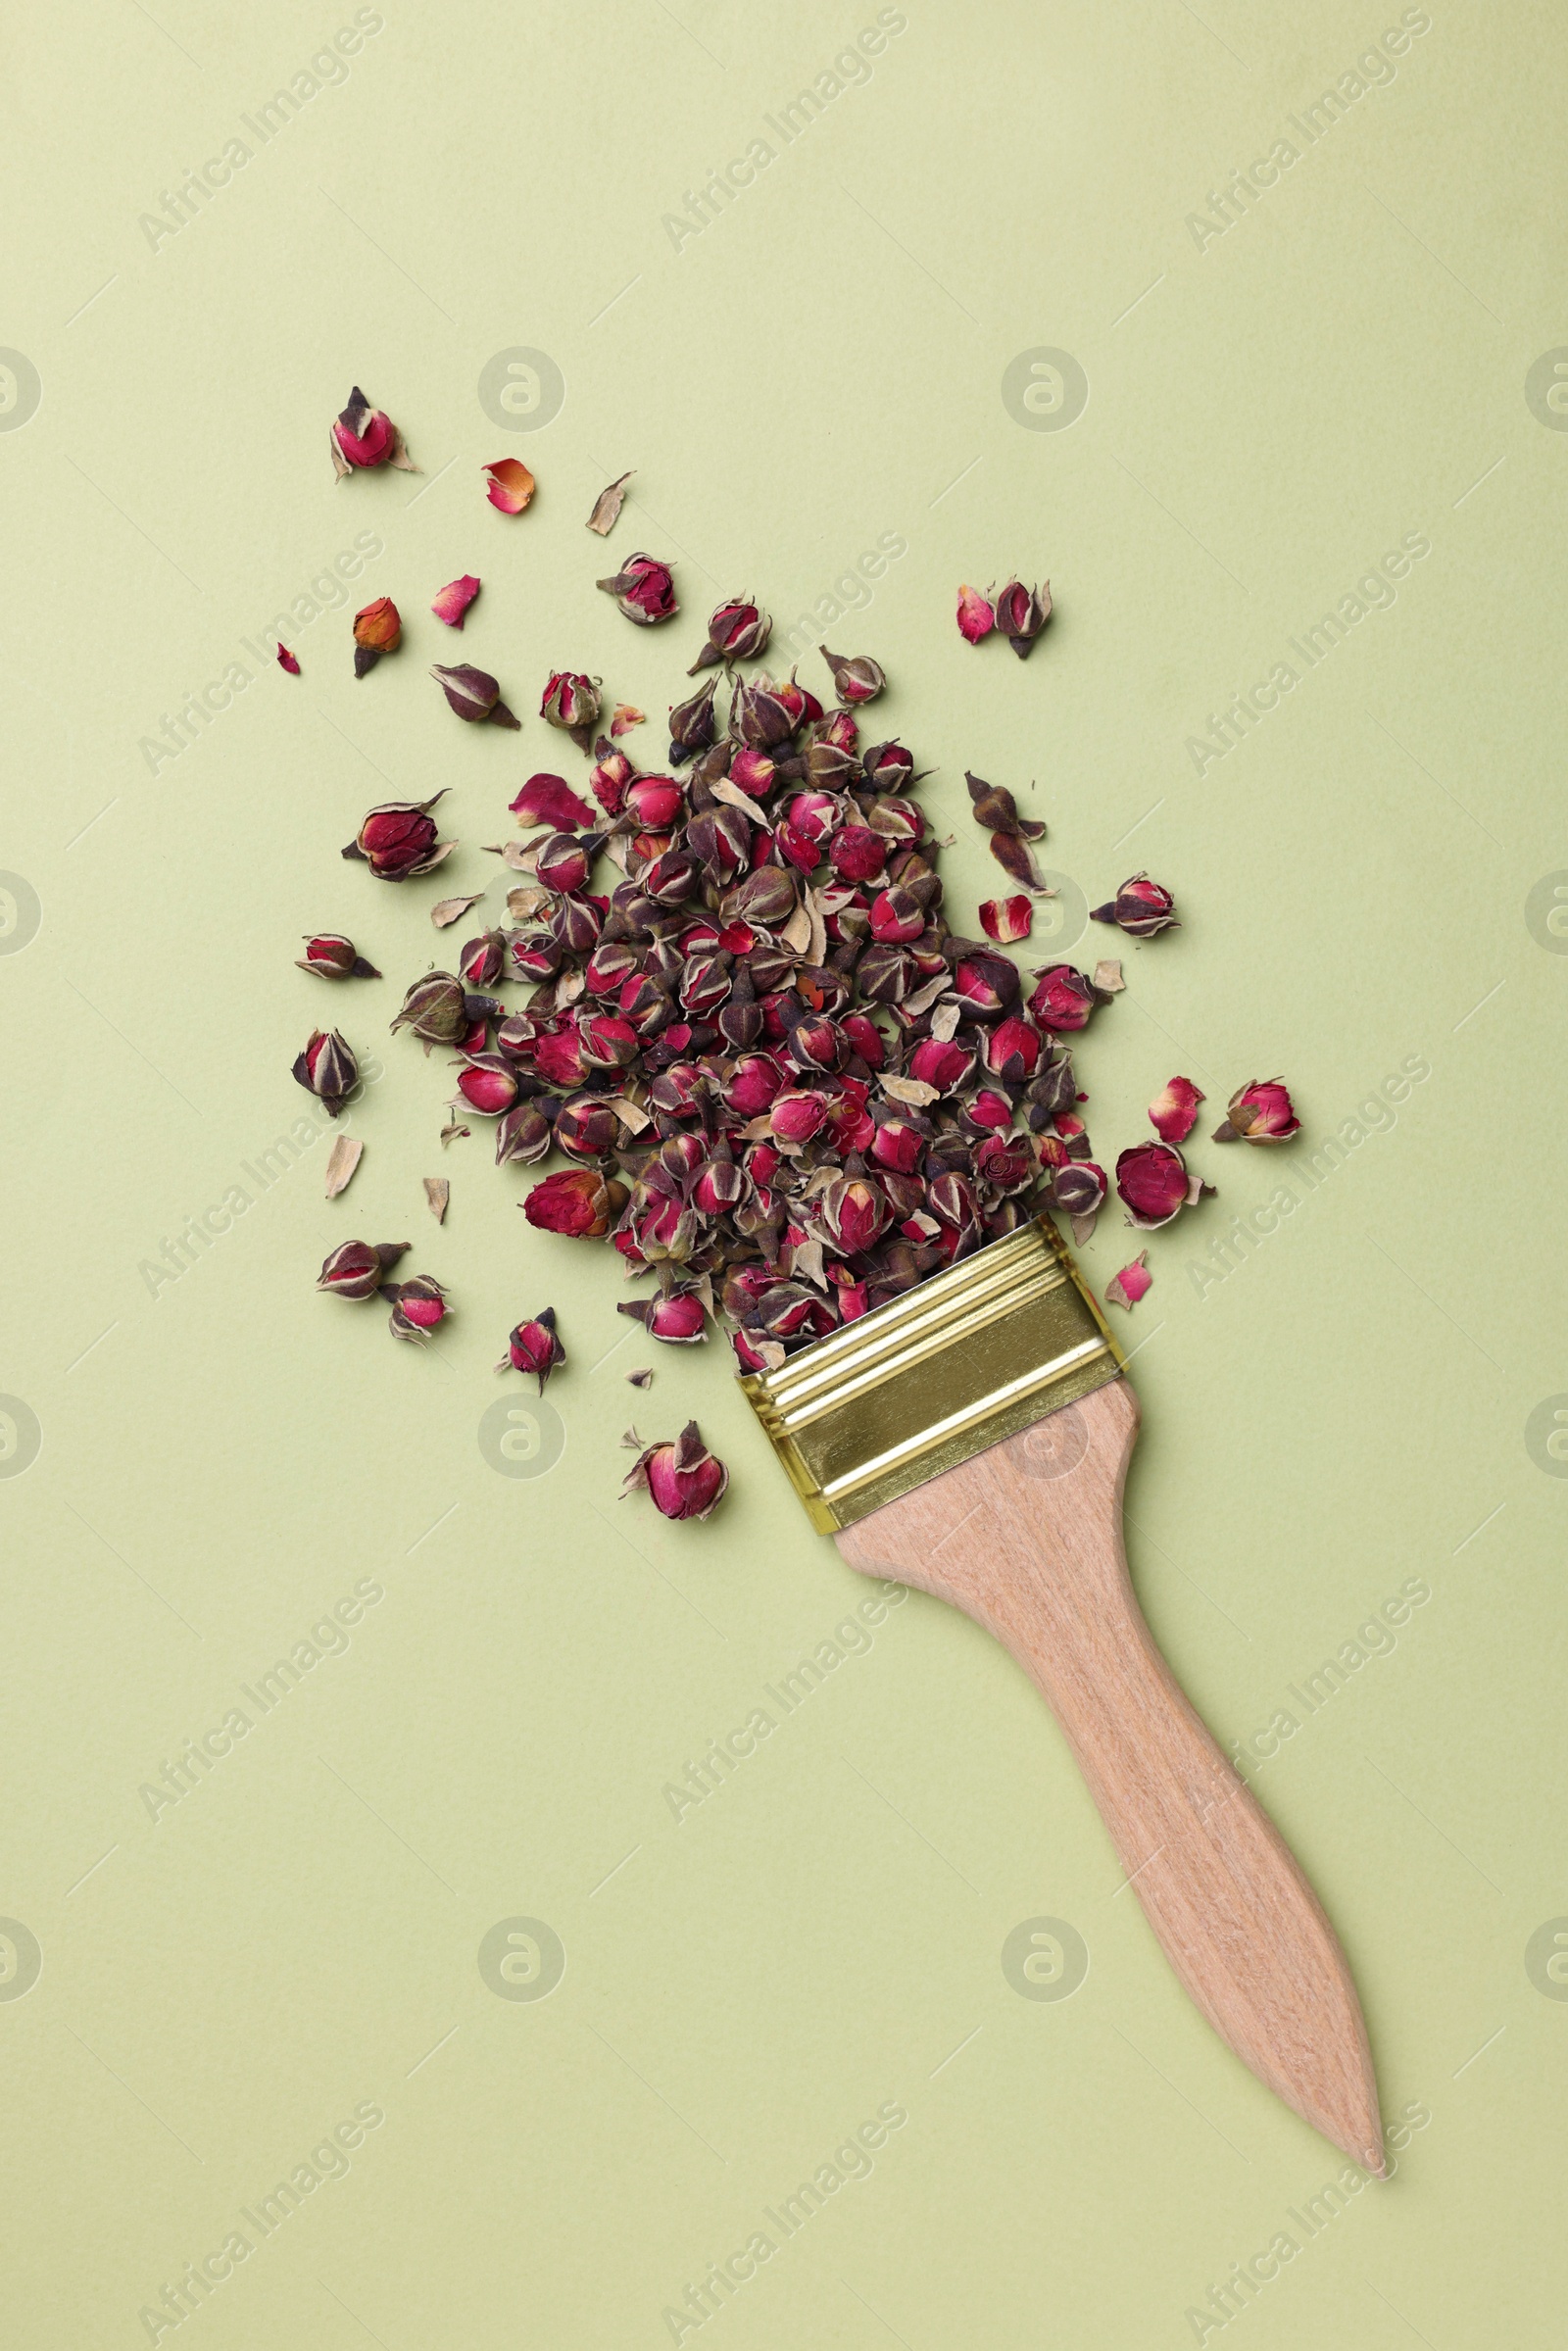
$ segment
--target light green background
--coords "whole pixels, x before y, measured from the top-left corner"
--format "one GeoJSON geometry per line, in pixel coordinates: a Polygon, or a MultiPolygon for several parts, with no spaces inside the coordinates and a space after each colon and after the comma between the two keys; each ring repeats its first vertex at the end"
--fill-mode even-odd
{"type": "MultiPolygon", "coordinates": [[[[1185,2000],[1131,1897],[1060,1739],[1023,1676],[967,1621],[912,1596],[719,1793],[675,1822],[662,1792],[847,1616],[864,1588],[808,1533],[718,1347],[661,1351],[650,1393],[610,1255],[525,1228],[484,1134],[436,1145],[450,1072],[386,1037],[399,988],[443,952],[424,909],[443,891],[490,885],[508,799],[530,771],[576,759],[533,714],[559,662],[662,715],[718,593],[755,589],[784,630],[885,533],[906,548],[834,647],[874,653],[894,681],[879,715],[935,769],[925,800],[958,837],[945,867],[956,920],[997,885],[961,783],[965,765],[1014,786],[1050,820],[1045,859],[1094,898],[1147,863],[1178,891],[1186,927],[1140,951],[1080,1059],[1098,1155],[1145,1134],[1144,1104],[1172,1070],[1232,1087],[1282,1070],[1315,1142],[1408,1055],[1432,1074],[1241,1269],[1200,1295],[1186,1269],[1294,1157],[1195,1147],[1219,1197],[1152,1244],[1154,1286],[1129,1329],[1145,1412],[1129,1537],[1149,1616],[1189,1691],[1228,1744],[1412,1576],[1432,1599],[1256,1777],[1355,1966],[1389,2115],[1426,2110],[1395,2180],[1350,2200],[1227,2331],[1269,2350],[1561,2341],[1564,2004],[1542,1995],[1524,1949],[1564,1912],[1561,1533],[1568,1490],[1527,1450],[1527,1421],[1563,1390],[1561,1002],[1568,964],[1526,926],[1542,877],[1568,866],[1559,748],[1567,443],[1527,406],[1527,370],[1564,342],[1561,128],[1568,46],[1559,11],[1433,0],[1430,30],[1223,236],[1187,226],[1400,16],[1330,1],[906,7],[906,29],[702,233],[677,249],[662,218],[873,24],[871,1],[767,11],[735,0],[457,10],[389,0],[342,86],[323,89],[178,233],[154,248],[143,216],[353,17],[328,5],[30,7],[13,32],[4,344],[25,353],[42,406],[0,440],[7,553],[2,867],[25,878],[43,908],[31,943],[0,957],[9,1050],[1,1380],[38,1417],[42,1449],[0,1482],[6,1789],[0,1914],[24,1923],[43,1974],[1,1999],[8,2309],[18,2340],[127,2347],[142,2309],[227,2235],[358,2102],[386,2120],[178,2333],[236,2351],[657,2345],[666,2306],[759,2227],[884,2100],[908,2112],[865,2180],[851,2180],[699,2338],[762,2351],[1053,2345],[1140,2351],[1195,2339],[1186,2315],[1340,2166],[1218,2043],[1185,2000]],[[322,1200],[323,1144],[172,1285],[139,1270],[302,1113],[288,1064],[318,1018],[386,1071],[352,1124],[368,1148],[352,1191],[322,1200]],[[1200,778],[1186,742],[1407,532],[1431,541],[1387,608],[1200,778]],[[567,1432],[560,1464],[531,1483],[499,1476],[480,1454],[505,1330],[554,1302],[570,1368],[550,1391],[567,1432]],[[363,1577],[386,1596],[250,1737],[155,1824],[139,1791],[363,1577]],[[406,650],[357,684],[345,612],[302,626],[297,682],[241,643],[370,529],[385,542],[349,608],[390,592],[406,616],[406,650]],[[430,1354],[394,1345],[377,1309],[311,1294],[325,1249],[350,1234],[414,1241],[456,1312],[430,1354]],[[613,1501],[629,1416],[651,1435],[699,1415],[734,1485],[698,1529],[613,1501]],[[336,853],[372,802],[451,787],[441,879],[402,893],[336,853]],[[635,467],[611,558],[640,546],[673,557],[684,612],[663,635],[633,632],[592,586],[608,552],[582,530],[594,494],[635,467]],[[1051,577],[1059,615],[1026,668],[952,620],[959,580],[1051,577]],[[352,382],[384,402],[424,473],[333,487],[326,424],[352,382]],[[1071,1922],[1088,1944],[1083,1987],[1060,2003],[1021,1998],[1000,1950],[1021,1921],[1071,1922]],[[534,433],[500,432],[475,386],[493,355],[542,349],[565,382],[559,416],[534,433]],[[481,1938],[518,1915],[547,1922],[567,1954],[549,1999],[505,2001],[477,1965],[481,1938]],[[1067,430],[1025,430],[1002,403],[1004,369],[1040,345],[1087,372],[1087,411],[1067,430]],[[422,672],[444,655],[492,667],[525,717],[520,736],[459,727],[422,672]],[[155,777],[138,743],[238,659],[253,682],[155,777]],[[335,994],[293,969],[308,927],[348,928],[388,976],[335,994]],[[533,512],[505,521],[482,503],[479,466],[515,454],[538,472],[533,512]],[[461,646],[425,611],[443,581],[484,578],[461,646]],[[427,1217],[419,1179],[454,1187],[446,1227],[427,1217]]],[[[1101,1285],[1131,1250],[1113,1214],[1085,1253],[1101,1285]]]]}

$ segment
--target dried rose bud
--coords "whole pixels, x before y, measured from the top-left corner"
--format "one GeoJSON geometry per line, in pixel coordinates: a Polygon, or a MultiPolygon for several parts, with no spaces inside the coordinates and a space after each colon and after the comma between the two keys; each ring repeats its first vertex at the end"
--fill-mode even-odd
{"type": "Polygon", "coordinates": [[[897,739],[876,744],[864,753],[861,763],[862,773],[868,787],[878,792],[905,791],[919,779],[915,776],[912,756],[897,739]]]}
{"type": "Polygon", "coordinates": [[[832,673],[835,690],[844,705],[860,706],[872,700],[885,688],[886,676],[879,664],[868,657],[846,658],[832,654],[824,645],[818,647],[832,673]]]}
{"type": "Polygon", "coordinates": [[[637,772],[626,755],[610,747],[601,737],[597,746],[598,758],[589,777],[589,786],[604,812],[612,817],[619,815],[624,806],[627,789],[637,772]]]}
{"type": "Polygon", "coordinates": [[[919,938],[927,925],[924,907],[908,889],[896,886],[879,892],[870,908],[870,926],[873,938],[884,945],[904,945],[919,938]]]}
{"type": "Polygon", "coordinates": [[[765,650],[771,631],[771,618],[749,600],[738,600],[720,606],[710,617],[708,642],[687,674],[696,675],[703,669],[722,661],[755,659],[765,650]]]}
{"type": "Polygon", "coordinates": [[[499,683],[493,676],[473,666],[465,664],[457,666],[432,665],[429,674],[441,685],[449,706],[460,718],[471,723],[487,721],[517,731],[521,724],[501,698],[499,683]]]}
{"type": "Polygon", "coordinates": [[[872,1248],[889,1221],[889,1205],[878,1185],[866,1176],[839,1178],[822,1194],[817,1210],[820,1224],[833,1249],[853,1256],[872,1248]]]}
{"type": "Polygon", "coordinates": [[[1105,1173],[1093,1161],[1065,1162],[1054,1168],[1051,1179],[1050,1200],[1052,1207],[1070,1218],[1075,1239],[1082,1243],[1090,1236],[1098,1213],[1105,1199],[1108,1187],[1105,1173]]]}
{"type": "Polygon", "coordinates": [[[991,784],[971,772],[965,771],[965,781],[970,795],[975,821],[994,833],[1005,834],[1033,841],[1043,838],[1048,828],[1042,820],[1020,818],[1013,794],[1006,788],[991,784]]]}
{"type": "Polygon", "coordinates": [[[659,775],[638,776],[628,787],[625,794],[625,809],[645,831],[662,831],[677,821],[684,804],[684,788],[674,778],[659,775]]]}
{"type": "Polygon", "coordinates": [[[372,408],[357,385],[351,392],[348,405],[330,426],[330,445],[336,478],[342,479],[355,469],[370,469],[386,464],[405,471],[418,471],[409,458],[401,432],[384,412],[372,408]]]}
{"type": "Polygon", "coordinates": [[[1033,917],[1032,902],[1027,896],[1018,895],[1004,899],[981,902],[979,912],[982,926],[988,936],[999,943],[1011,944],[1031,936],[1033,917]]]}
{"type": "Polygon", "coordinates": [[[1013,1014],[1003,1018],[987,1035],[984,1048],[986,1067],[992,1075],[1008,1085],[1019,1086],[1034,1078],[1046,1046],[1041,1034],[1020,1016],[1013,1014]]]}
{"type": "Polygon", "coordinates": [[[959,632],[970,646],[979,643],[996,626],[996,615],[990,599],[971,586],[959,585],[956,615],[959,632]]]}
{"type": "Polygon", "coordinates": [[[623,1495],[639,1490],[646,1490],[662,1514],[670,1519],[706,1519],[726,1491],[729,1474],[725,1465],[706,1449],[696,1422],[692,1420],[675,1443],[663,1443],[648,1447],[639,1457],[625,1481],[623,1495]]]}
{"type": "Polygon", "coordinates": [[[537,1229],[573,1237],[599,1238],[606,1233],[627,1203],[627,1188],[614,1180],[608,1181],[595,1169],[585,1168],[559,1172],[545,1178],[531,1190],[522,1203],[528,1222],[537,1229]]]}
{"type": "Polygon", "coordinates": [[[745,747],[771,753],[789,740],[799,722],[796,711],[776,682],[762,675],[750,684],[739,684],[733,699],[730,716],[731,731],[745,747]]]}
{"type": "Polygon", "coordinates": [[[534,857],[534,870],[540,884],[551,891],[564,893],[581,890],[589,877],[593,852],[587,844],[597,844],[591,835],[580,837],[562,832],[550,835],[540,844],[534,857]]]}
{"type": "Polygon", "coordinates": [[[677,766],[696,754],[704,752],[716,741],[716,724],[714,702],[717,680],[710,679],[689,701],[671,708],[669,714],[670,759],[677,766]]]}
{"type": "Polygon", "coordinates": [[[306,938],[307,957],[295,959],[298,968],[328,979],[343,979],[350,976],[380,977],[380,972],[358,953],[352,940],[342,935],[320,934],[306,938]]]}
{"type": "Polygon", "coordinates": [[[832,867],[843,879],[855,883],[867,883],[879,878],[886,863],[887,844],[884,838],[870,827],[851,824],[842,827],[833,837],[830,853],[832,867]]]}
{"type": "Polygon", "coordinates": [[[496,1164],[534,1164],[547,1155],[553,1144],[553,1130],[550,1122],[534,1102],[521,1100],[498,1123],[496,1138],[496,1164]]]}
{"type": "Polygon", "coordinates": [[[390,597],[382,596],[357,613],[353,622],[355,677],[362,678],[374,666],[384,653],[395,651],[401,642],[401,620],[398,609],[390,597]]]}
{"type": "Polygon", "coordinates": [[[299,1084],[320,1100],[330,1116],[336,1119],[359,1081],[358,1063],[352,1050],[338,1032],[316,1031],[293,1064],[293,1075],[299,1084]]]}
{"type": "Polygon", "coordinates": [[[707,1312],[702,1298],[695,1290],[677,1288],[657,1298],[619,1303],[618,1312],[640,1322],[651,1337],[668,1344],[687,1345],[707,1343],[707,1312]]]}
{"type": "Polygon", "coordinates": [[[587,753],[592,743],[594,726],[600,714],[599,682],[585,674],[562,671],[550,674],[542,699],[540,714],[551,724],[567,733],[580,749],[587,753]]]}
{"type": "Polygon", "coordinates": [[[1038,984],[1029,1000],[1029,1009],[1040,1024],[1053,1031],[1077,1031],[1085,1026],[1098,1002],[1092,983],[1082,971],[1066,963],[1041,968],[1037,974],[1038,984]]]}
{"type": "Polygon", "coordinates": [[[975,1171],[987,1183],[1003,1194],[1020,1191],[1034,1181],[1037,1170],[1035,1161],[1025,1140],[1001,1133],[990,1133],[982,1140],[975,1151],[975,1171]]]}
{"type": "Polygon", "coordinates": [[[399,1012],[390,1025],[393,1033],[406,1026],[427,1044],[456,1044],[470,1025],[467,995],[461,980],[449,973],[432,971],[410,985],[399,1012]]]}
{"type": "Polygon", "coordinates": [[[590,827],[594,820],[593,809],[559,776],[545,771],[530,777],[509,807],[522,829],[547,824],[557,831],[572,832],[590,827]]]}
{"type": "Polygon", "coordinates": [[[1116,1161],[1115,1180],[1117,1191],[1128,1210],[1128,1221],[1140,1229],[1154,1229],[1171,1221],[1184,1205],[1194,1204],[1205,1187],[1200,1178],[1190,1175],[1180,1152],[1172,1146],[1156,1143],[1136,1146],[1122,1151],[1116,1161]]]}
{"type": "Polygon", "coordinates": [[[1018,969],[1011,959],[977,949],[956,960],[953,973],[954,992],[966,1012],[982,1020],[996,1020],[1017,1002],[1020,984],[1018,969]]]}
{"type": "Polygon", "coordinates": [[[1114,899],[1092,910],[1092,919],[1098,922],[1113,923],[1130,935],[1142,938],[1152,937],[1167,927],[1177,927],[1172,894],[1141,871],[1122,883],[1114,899]]]}
{"type": "Polygon", "coordinates": [[[354,1300],[366,1300],[377,1294],[388,1272],[412,1245],[404,1244],[369,1245],[360,1240],[345,1241],[323,1262],[316,1288],[319,1291],[354,1300]]]}
{"type": "Polygon", "coordinates": [[[907,1074],[918,1083],[933,1086],[939,1095],[953,1092],[967,1080],[974,1068],[975,1053],[954,1040],[943,1042],[929,1037],[915,1047],[907,1065],[907,1074]]]}
{"type": "Polygon", "coordinates": [[[502,978],[505,970],[507,944],[506,935],[498,930],[489,930],[464,945],[458,958],[460,974],[469,990],[486,990],[502,978]]]}
{"type": "Polygon", "coordinates": [[[416,1276],[406,1283],[384,1285],[380,1295],[394,1303],[388,1326],[395,1337],[423,1346],[426,1334],[439,1326],[448,1312],[445,1289],[433,1277],[416,1276]]]}
{"type": "Polygon", "coordinates": [[[1115,1304],[1129,1311],[1151,1287],[1152,1277],[1147,1269],[1148,1251],[1141,1251],[1132,1262],[1118,1271],[1105,1286],[1104,1298],[1107,1304],[1115,1304]]]}
{"type": "Polygon", "coordinates": [[[867,821],[870,827],[892,846],[907,847],[925,840],[927,829],[925,817],[913,802],[900,795],[889,794],[874,801],[867,821]]]}
{"type": "Polygon", "coordinates": [[[1161,1141],[1177,1146],[1186,1139],[1195,1124],[1198,1106],[1205,1097],[1191,1080],[1181,1075],[1170,1079],[1149,1107],[1149,1117],[1161,1141]]]}
{"type": "Polygon", "coordinates": [[[542,982],[552,979],[560,969],[564,956],[562,945],[552,934],[515,934],[509,940],[508,951],[513,976],[542,982]]]}
{"type": "Polygon", "coordinates": [[[467,610],[480,592],[481,582],[475,575],[466,574],[448,584],[438,593],[431,606],[432,613],[446,624],[462,630],[467,610]]]}
{"type": "Polygon", "coordinates": [[[482,465],[481,470],[487,477],[486,497],[493,507],[504,514],[514,514],[525,510],[534,494],[535,480],[529,469],[514,458],[507,458],[482,465]]]}
{"type": "Polygon", "coordinates": [[[566,1364],[565,1352],[556,1331],[555,1309],[545,1308],[534,1319],[519,1323],[510,1334],[507,1353],[495,1367],[498,1373],[510,1368],[537,1376],[538,1393],[542,1396],[551,1373],[566,1364]]]}
{"type": "Polygon", "coordinates": [[[616,574],[598,580],[598,588],[615,598],[620,612],[639,625],[654,625],[673,617],[678,608],[669,565],[643,553],[633,554],[616,574]]]}
{"type": "Polygon", "coordinates": [[[796,1145],[808,1144],[820,1130],[827,1118],[827,1106],[822,1095],[802,1089],[787,1089],[776,1096],[768,1111],[771,1133],[781,1142],[796,1145]]]}
{"type": "Polygon", "coordinates": [[[809,744],[806,756],[807,774],[812,786],[821,791],[836,792],[848,790],[859,777],[859,762],[852,750],[823,737],[809,744]]]}
{"type": "Polygon", "coordinates": [[[1050,617],[1053,610],[1049,581],[1041,589],[1027,589],[1015,578],[1004,586],[996,600],[996,623],[1007,636],[1012,649],[1020,659],[1027,659],[1036,639],[1050,617]]]}
{"type": "Polygon", "coordinates": [[[458,1080],[460,1100],[469,1108],[483,1116],[500,1116],[512,1107],[518,1098],[519,1084],[515,1070],[504,1056],[497,1054],[474,1055],[462,1071],[458,1080]]]}
{"type": "Polygon", "coordinates": [[[438,827],[430,812],[444,794],[444,788],[424,804],[386,803],[368,811],[354,842],[340,853],[346,859],[367,861],[376,877],[398,882],[432,871],[458,845],[437,840],[438,827]]]}
{"type": "Polygon", "coordinates": [[[1214,1142],[1246,1141],[1255,1144],[1273,1144],[1291,1140],[1300,1129],[1289,1092],[1282,1078],[1266,1081],[1253,1081],[1236,1092],[1229,1102],[1226,1119],[1213,1131],[1214,1142]]]}

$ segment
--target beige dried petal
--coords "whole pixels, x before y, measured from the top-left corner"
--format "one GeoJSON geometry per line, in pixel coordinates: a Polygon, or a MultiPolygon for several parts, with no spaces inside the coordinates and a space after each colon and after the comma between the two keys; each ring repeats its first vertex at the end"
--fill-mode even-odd
{"type": "Polygon", "coordinates": [[[773,1340],[764,1340],[749,1334],[749,1343],[761,1361],[766,1370],[775,1371],[781,1368],[788,1359],[787,1351],[781,1343],[773,1340]]]}
{"type": "Polygon", "coordinates": [[[609,485],[599,494],[587,522],[587,527],[602,537],[608,536],[619,515],[626,493],[624,485],[630,480],[633,468],[609,485]]]}
{"type": "Polygon", "coordinates": [[[772,822],[760,805],[727,778],[717,778],[709,786],[714,798],[740,810],[755,821],[766,827],[772,822]]]}
{"type": "Polygon", "coordinates": [[[813,927],[810,912],[803,903],[795,907],[788,921],[777,933],[779,940],[801,957],[806,958],[811,940],[813,927]]]}
{"type": "Polygon", "coordinates": [[[826,959],[827,940],[824,913],[818,894],[808,888],[806,902],[811,924],[811,932],[805,959],[812,966],[821,966],[826,959]]]}
{"type": "Polygon", "coordinates": [[[812,1239],[797,1245],[793,1249],[791,1263],[792,1275],[825,1291],[826,1283],[823,1245],[820,1240],[812,1239]]]}
{"type": "Polygon", "coordinates": [[[506,903],[509,914],[517,924],[526,924],[553,904],[553,894],[539,885],[518,885],[508,893],[506,903]]]}
{"type": "Polygon", "coordinates": [[[758,1117],[749,1122],[739,1130],[740,1140],[754,1142],[772,1139],[771,1117],[769,1112],[764,1112],[758,1117]]]}
{"type": "Polygon", "coordinates": [[[510,842],[499,847],[496,854],[500,855],[505,864],[513,869],[530,873],[534,871],[537,853],[537,844],[532,854],[521,842],[510,842]]]}
{"type": "Polygon", "coordinates": [[[936,1004],[939,998],[949,990],[952,984],[950,976],[945,973],[936,976],[905,1000],[901,1008],[906,1015],[916,1017],[936,1004]]]}
{"type": "Polygon", "coordinates": [[[448,1179],[427,1177],[422,1180],[428,1207],[438,1223],[444,1223],[450,1200],[450,1183],[448,1179]]]}
{"type": "Polygon", "coordinates": [[[586,984],[584,974],[578,967],[562,971],[555,983],[555,1004],[558,1008],[564,1008],[576,1002],[584,992],[586,984]]]}
{"type": "Polygon", "coordinates": [[[467,1137],[471,1134],[470,1128],[457,1119],[455,1112],[449,1109],[448,1123],[440,1132],[439,1139],[444,1149],[455,1140],[467,1137]]]}
{"type": "Polygon", "coordinates": [[[435,927],[444,928],[458,920],[485,895],[482,891],[470,895],[444,899],[430,908],[430,920],[435,927]]]}
{"type": "Polygon", "coordinates": [[[1126,985],[1120,959],[1111,958],[1097,961],[1093,974],[1093,985],[1099,992],[1110,994],[1123,991],[1126,985]]]}
{"type": "Polygon", "coordinates": [[[1073,1215],[1070,1219],[1072,1233],[1075,1244],[1080,1247],[1086,1245],[1093,1235],[1099,1210],[1095,1210],[1086,1214],[1073,1215]]]}
{"type": "Polygon", "coordinates": [[[931,1036],[938,1042],[951,1042],[960,1024],[963,1008],[956,997],[938,1004],[931,1020],[931,1036]]]}
{"type": "Polygon", "coordinates": [[[641,1133],[652,1123],[649,1113],[628,1096],[608,1097],[608,1105],[614,1113],[623,1126],[634,1136],[641,1133]]]}
{"type": "Polygon", "coordinates": [[[336,1198],[345,1190],[352,1179],[365,1150],[364,1141],[347,1134],[340,1134],[334,1141],[327,1160],[325,1172],[325,1197],[329,1200],[336,1198]]]}
{"type": "Polygon", "coordinates": [[[882,1090],[892,1099],[912,1107],[923,1108],[940,1099],[939,1089],[930,1083],[898,1074],[884,1073],[880,1080],[882,1090]]]}

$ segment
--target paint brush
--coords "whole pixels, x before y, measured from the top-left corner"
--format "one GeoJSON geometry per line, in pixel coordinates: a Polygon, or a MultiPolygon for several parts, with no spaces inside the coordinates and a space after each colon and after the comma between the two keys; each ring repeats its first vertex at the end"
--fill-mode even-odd
{"type": "Polygon", "coordinates": [[[1130,1883],[1180,1980],[1213,2028],[1258,2078],[1334,2144],[1374,2175],[1387,2171],[1376,2084],[1358,1998],[1337,1936],[1288,1847],[1183,1694],[1151,1637],[1130,1583],[1121,1534],[1121,1494],[1140,1414],[1121,1354],[1053,1224],[1041,1217],[742,1384],[811,1520],[856,1569],[931,1592],[965,1610],[1010,1650],[1045,1694],[1086,1779],[1130,1883]]]}

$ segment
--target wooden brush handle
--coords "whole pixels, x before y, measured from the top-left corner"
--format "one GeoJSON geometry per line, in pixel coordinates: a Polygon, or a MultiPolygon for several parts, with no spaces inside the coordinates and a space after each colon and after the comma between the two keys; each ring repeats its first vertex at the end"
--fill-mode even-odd
{"type": "Polygon", "coordinates": [[[1133,1888],[1180,1979],[1211,2025],[1260,2080],[1354,2161],[1378,2175],[1386,2169],[1376,2086],[1357,1994],[1335,1934],[1286,1844],[1194,1711],[1154,1644],[1130,1585],[1121,1537],[1121,1494],[1139,1414],[1132,1388],[1121,1378],[867,1516],[836,1537],[850,1565],[935,1593],[965,1610],[1006,1645],[1043,1690],[1076,1757],[1133,1888]]]}

